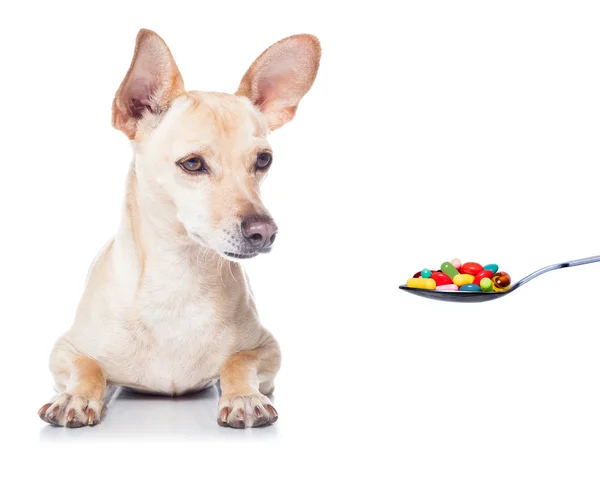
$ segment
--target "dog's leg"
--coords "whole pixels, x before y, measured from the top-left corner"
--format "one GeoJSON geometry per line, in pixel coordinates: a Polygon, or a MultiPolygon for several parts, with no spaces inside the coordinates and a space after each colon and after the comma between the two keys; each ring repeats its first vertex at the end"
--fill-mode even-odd
{"type": "Polygon", "coordinates": [[[274,423],[278,417],[278,413],[265,395],[270,394],[273,390],[274,379],[280,365],[280,354],[278,344],[272,340],[261,348],[235,353],[223,365],[220,372],[220,378],[222,395],[219,401],[219,408],[218,425],[227,426],[237,428],[254,427],[274,423]]]}
{"type": "Polygon", "coordinates": [[[52,400],[41,408],[38,413],[41,419],[51,424],[69,427],[80,427],[99,423],[104,409],[102,400],[106,389],[106,377],[104,371],[98,363],[89,357],[76,353],[70,345],[64,340],[59,340],[52,352],[50,359],[50,368],[53,373],[58,393],[52,400]]]}

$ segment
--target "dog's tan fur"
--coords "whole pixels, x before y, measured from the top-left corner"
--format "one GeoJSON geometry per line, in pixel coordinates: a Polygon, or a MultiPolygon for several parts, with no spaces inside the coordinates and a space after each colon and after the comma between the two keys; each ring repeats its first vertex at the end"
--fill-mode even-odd
{"type": "Polygon", "coordinates": [[[259,186],[265,174],[255,168],[257,154],[270,150],[266,135],[293,118],[299,101],[314,83],[320,59],[319,41],[311,35],[295,35],[273,45],[256,60],[244,76],[236,95],[188,91],[165,42],[156,33],[143,29],[138,34],[133,61],[113,101],[113,125],[125,133],[132,142],[135,155],[129,172],[121,225],[115,237],[102,250],[91,267],[73,325],[55,344],[49,361],[59,395],[40,409],[40,417],[51,424],[73,427],[96,424],[101,419],[104,408],[102,401],[107,384],[115,384],[146,392],[178,395],[208,387],[220,379],[222,393],[219,403],[218,424],[236,427],[250,427],[274,422],[278,415],[266,395],[271,393],[280,362],[279,344],[260,324],[248,280],[240,264],[226,255],[245,248],[239,232],[240,219],[249,215],[269,215],[260,198],[259,186]],[[211,167],[208,175],[191,175],[178,166],[178,161],[191,156],[202,156],[211,167]]]}

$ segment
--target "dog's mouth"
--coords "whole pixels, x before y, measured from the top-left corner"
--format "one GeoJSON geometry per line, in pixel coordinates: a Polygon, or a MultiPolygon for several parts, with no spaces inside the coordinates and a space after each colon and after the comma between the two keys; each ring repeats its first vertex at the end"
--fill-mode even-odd
{"type": "Polygon", "coordinates": [[[259,252],[247,253],[242,253],[224,252],[224,256],[225,255],[232,258],[239,259],[249,259],[258,256],[259,252]]]}
{"type": "MultiPolygon", "coordinates": [[[[248,248],[243,245],[232,244],[232,241],[228,241],[229,245],[232,249],[236,249],[239,247],[242,251],[224,251],[219,248],[213,248],[202,236],[197,233],[192,231],[193,232],[189,232],[189,236],[204,247],[210,248],[217,252],[223,256],[228,258],[240,260],[250,259],[255,257],[262,253],[267,253],[271,251],[271,245],[264,248],[256,249],[248,248]]],[[[229,236],[232,237],[231,233],[229,236]]]]}

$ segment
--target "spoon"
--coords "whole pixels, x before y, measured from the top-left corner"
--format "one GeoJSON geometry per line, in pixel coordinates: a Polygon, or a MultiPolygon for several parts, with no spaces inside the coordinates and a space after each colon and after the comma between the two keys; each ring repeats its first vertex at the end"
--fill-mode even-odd
{"type": "Polygon", "coordinates": [[[400,289],[416,295],[431,299],[449,302],[463,302],[467,303],[483,302],[498,299],[507,295],[532,279],[545,273],[553,270],[596,262],[600,262],[600,256],[593,256],[587,258],[579,259],[547,266],[525,277],[510,287],[506,291],[492,292],[447,291],[443,290],[430,290],[426,289],[410,288],[405,285],[400,285],[400,289]]]}

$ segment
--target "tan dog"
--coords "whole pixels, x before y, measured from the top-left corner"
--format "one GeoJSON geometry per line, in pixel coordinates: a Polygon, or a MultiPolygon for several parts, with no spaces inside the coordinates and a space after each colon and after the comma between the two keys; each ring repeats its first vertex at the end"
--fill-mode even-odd
{"type": "Polygon", "coordinates": [[[246,72],[235,95],[186,91],[181,75],[165,42],[151,30],[139,31],[132,63],[113,101],[113,126],[123,131],[132,142],[134,155],[129,174],[122,222],[116,236],[102,249],[91,268],[72,328],[56,342],[49,360],[58,395],[40,409],[39,417],[52,424],[70,427],[98,424],[104,411],[103,398],[108,383],[146,392],[177,395],[206,388],[221,379],[218,424],[241,428],[276,422],[277,413],[266,396],[273,389],[281,358],[277,341],[260,325],[247,277],[238,261],[270,250],[278,229],[260,199],[259,186],[273,159],[266,135],[294,118],[298,103],[314,83],[320,60],[320,44],[313,35],[296,35],[280,41],[263,52],[246,72]]]}

